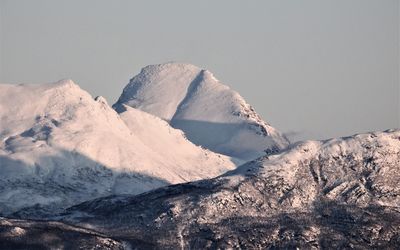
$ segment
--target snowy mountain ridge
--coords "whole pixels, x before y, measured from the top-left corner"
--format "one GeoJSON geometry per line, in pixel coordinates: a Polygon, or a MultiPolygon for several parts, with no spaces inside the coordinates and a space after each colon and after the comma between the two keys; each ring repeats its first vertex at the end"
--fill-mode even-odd
{"type": "Polygon", "coordinates": [[[14,85],[0,84],[0,209],[3,214],[37,204],[45,206],[65,207],[94,197],[125,193],[136,194],[165,185],[213,177],[232,169],[237,165],[228,157],[219,155],[196,146],[187,140],[181,132],[172,128],[165,122],[149,114],[130,108],[120,114],[116,113],[102,97],[94,99],[70,80],[65,80],[54,84],[14,85]]]}

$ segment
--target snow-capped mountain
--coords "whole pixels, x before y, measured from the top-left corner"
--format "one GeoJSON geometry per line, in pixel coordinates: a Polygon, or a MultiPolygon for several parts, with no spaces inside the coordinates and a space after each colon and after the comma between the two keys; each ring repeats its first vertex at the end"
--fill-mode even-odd
{"type": "Polygon", "coordinates": [[[221,83],[207,70],[201,69],[193,65],[180,63],[168,63],[157,65],[153,65],[143,68],[139,74],[131,79],[130,83],[125,87],[122,94],[117,103],[112,106],[118,111],[124,104],[147,112],[157,116],[167,121],[175,128],[181,129],[192,142],[219,153],[244,160],[250,160],[271,152],[276,152],[288,146],[288,141],[282,134],[265,122],[261,118],[254,110],[239,94],[221,83]]]}
{"type": "Polygon", "coordinates": [[[95,229],[113,238],[124,239],[134,244],[136,248],[191,249],[229,249],[302,248],[306,249],[329,248],[339,249],[354,248],[397,248],[400,243],[400,188],[398,184],[400,177],[400,130],[393,130],[324,141],[308,141],[294,145],[283,153],[259,158],[215,179],[171,186],[136,196],[112,196],[83,203],[70,209],[64,214],[56,218],[81,226],[95,229]]]}
{"type": "Polygon", "coordinates": [[[168,63],[161,65],[148,66],[128,84],[118,102],[111,108],[102,97],[93,98],[70,80],[38,85],[22,84],[18,85],[0,84],[0,214],[9,218],[0,217],[0,248],[178,249],[229,249],[302,248],[307,249],[330,248],[340,249],[355,248],[399,248],[400,238],[400,130],[390,130],[321,141],[307,141],[289,145],[285,137],[262,120],[238,94],[220,83],[209,72],[187,64],[168,63]],[[260,155],[257,159],[242,164],[243,161],[260,155]]]}
{"type": "Polygon", "coordinates": [[[96,197],[122,193],[136,194],[166,185],[213,177],[235,168],[235,163],[228,157],[217,154],[194,145],[185,138],[181,131],[172,128],[165,122],[151,115],[129,107],[119,115],[100,97],[94,99],[70,80],[66,80],[51,84],[26,84],[16,85],[0,84],[0,213],[5,214],[34,204],[62,207],[69,206],[96,197]]]}

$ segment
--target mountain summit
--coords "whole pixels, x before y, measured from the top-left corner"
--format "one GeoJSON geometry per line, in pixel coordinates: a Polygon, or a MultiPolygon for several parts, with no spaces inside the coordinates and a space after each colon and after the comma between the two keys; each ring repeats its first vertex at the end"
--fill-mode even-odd
{"type": "Polygon", "coordinates": [[[175,128],[181,129],[192,142],[219,153],[244,160],[250,160],[269,152],[276,152],[288,146],[289,142],[281,133],[264,121],[254,110],[239,94],[217,80],[210,71],[199,68],[193,65],[180,63],[165,63],[167,64],[151,65],[143,68],[139,74],[130,80],[129,84],[125,87],[121,96],[113,107],[119,112],[124,104],[155,115],[167,121],[175,128]]]}

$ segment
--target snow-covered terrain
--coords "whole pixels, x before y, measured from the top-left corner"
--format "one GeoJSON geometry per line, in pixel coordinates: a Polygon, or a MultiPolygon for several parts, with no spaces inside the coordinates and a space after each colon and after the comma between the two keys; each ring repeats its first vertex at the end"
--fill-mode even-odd
{"type": "Polygon", "coordinates": [[[243,248],[247,249],[284,248],[302,248],[306,249],[325,248],[346,249],[355,247],[359,249],[374,248],[397,248],[400,243],[400,188],[398,184],[400,179],[400,130],[393,130],[324,141],[309,141],[294,145],[288,150],[280,154],[263,157],[248,163],[220,177],[214,179],[166,187],[139,196],[112,196],[87,202],[71,208],[60,217],[53,217],[72,223],[97,230],[111,237],[123,238],[132,242],[140,249],[148,247],[168,249],[229,249],[243,248]]]}
{"type": "Polygon", "coordinates": [[[94,98],[69,79],[51,84],[0,84],[0,215],[8,218],[0,217],[0,249],[7,249],[83,249],[261,249],[272,248],[297,249],[347,249],[351,248],[396,249],[400,244],[400,130],[390,130],[321,141],[307,141],[289,145],[284,136],[261,119],[240,95],[217,81],[209,71],[188,64],[169,63],[145,67],[126,87],[118,102],[111,108],[103,97],[94,98]]]}
{"type": "Polygon", "coordinates": [[[125,105],[140,109],[157,116],[167,121],[174,127],[183,130],[188,138],[195,143],[216,152],[244,160],[251,160],[267,153],[279,151],[288,145],[287,139],[278,131],[265,122],[239,94],[221,83],[207,70],[201,69],[193,65],[180,63],[168,63],[164,64],[147,66],[136,76],[127,85],[117,103],[112,106],[118,111],[125,105]]]}
{"type": "Polygon", "coordinates": [[[228,157],[216,154],[196,146],[186,139],[182,133],[158,118],[144,112],[127,107],[125,112],[118,114],[100,97],[94,99],[70,80],[66,80],[51,84],[24,84],[16,85],[0,84],[0,213],[5,214],[29,206],[37,204],[64,207],[96,197],[114,194],[136,194],[166,185],[213,177],[235,168],[235,163],[228,157]]]}

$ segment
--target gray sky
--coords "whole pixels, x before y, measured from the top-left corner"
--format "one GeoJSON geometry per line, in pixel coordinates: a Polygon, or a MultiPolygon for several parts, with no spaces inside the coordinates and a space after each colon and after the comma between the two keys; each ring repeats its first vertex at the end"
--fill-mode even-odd
{"type": "Polygon", "coordinates": [[[94,96],[99,95],[105,96],[110,104],[114,103],[131,77],[146,65],[171,61],[187,62],[209,69],[220,80],[239,92],[270,123],[294,139],[316,139],[342,136],[360,132],[400,127],[399,52],[399,0],[370,0],[236,1],[232,0],[206,1],[168,1],[34,0],[0,0],[0,83],[33,83],[50,82],[69,77],[94,96]]]}

